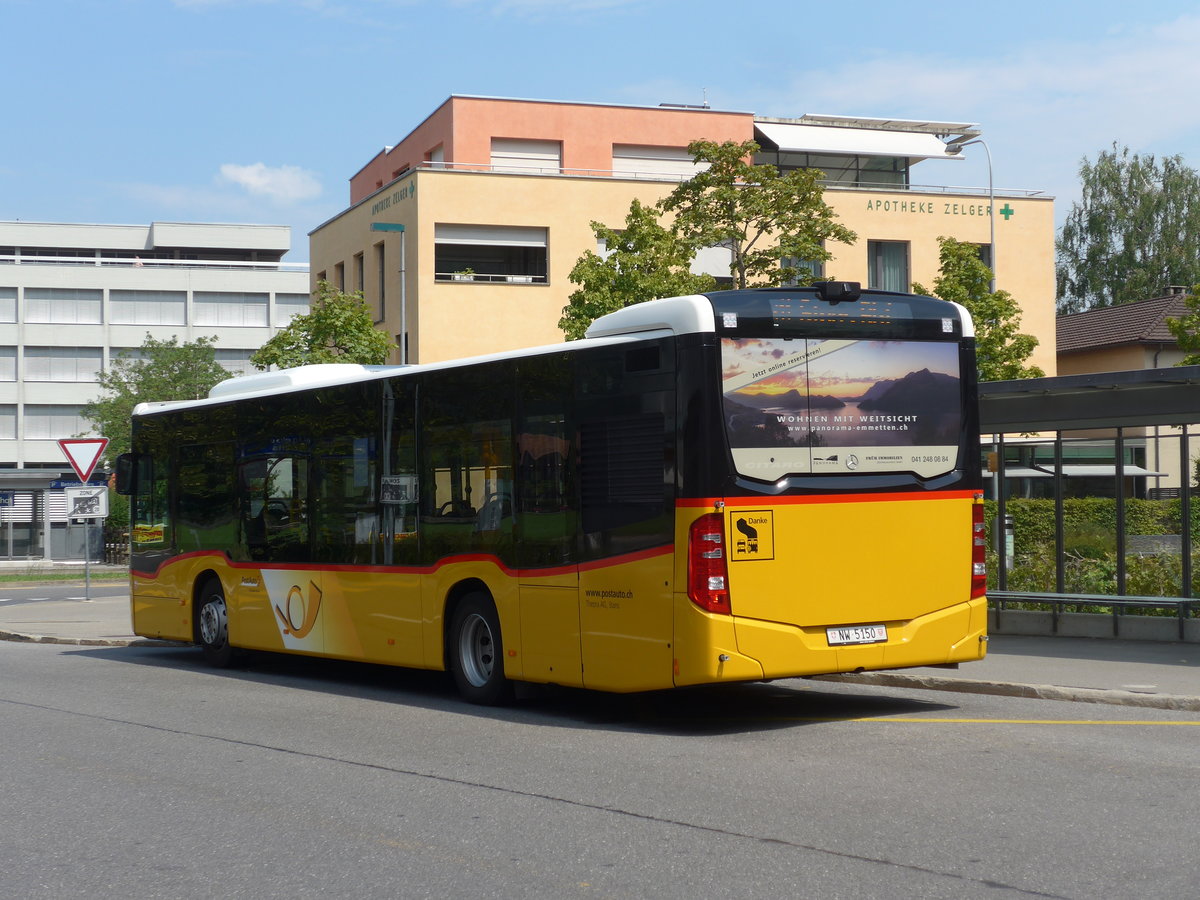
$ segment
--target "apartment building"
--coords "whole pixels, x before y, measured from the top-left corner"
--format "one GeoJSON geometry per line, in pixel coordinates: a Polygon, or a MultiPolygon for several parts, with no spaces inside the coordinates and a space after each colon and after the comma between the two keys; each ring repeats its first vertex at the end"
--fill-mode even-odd
{"type": "MultiPolygon", "coordinates": [[[[1042,340],[1032,361],[1051,374],[1055,369],[1054,325],[1053,199],[1039,191],[955,186],[930,181],[955,169],[944,161],[979,152],[981,130],[972,123],[926,122],[807,115],[792,119],[761,117],[752,113],[677,106],[648,107],[460,96],[451,96],[395,145],[383,148],[350,178],[349,207],[310,233],[312,275],[345,290],[361,290],[382,326],[397,337],[409,362],[427,362],[562,341],[557,323],[573,289],[567,275],[581,254],[598,248],[590,222],[621,227],[633,199],[655,203],[696,170],[686,145],[694,139],[756,141],[762,149],[756,160],[788,168],[820,168],[826,175],[826,201],[859,239],[852,245],[832,245],[822,275],[886,289],[907,290],[913,281],[931,286],[938,273],[938,237],[947,236],[979,244],[985,260],[994,261],[997,287],[1010,291],[1023,306],[1023,328],[1042,340]]],[[[697,256],[696,269],[728,277],[728,251],[713,247],[697,256]]]]}
{"type": "Polygon", "coordinates": [[[0,558],[71,557],[82,552],[67,539],[61,473],[71,471],[56,440],[91,433],[91,424],[81,416],[81,408],[99,395],[97,376],[122,353],[135,355],[146,338],[192,340],[202,336],[216,337],[218,359],[233,375],[247,372],[249,356],[297,313],[307,312],[309,304],[309,266],[282,262],[291,245],[289,226],[153,222],[149,225],[112,225],[0,222],[0,524],[0,558]]]}

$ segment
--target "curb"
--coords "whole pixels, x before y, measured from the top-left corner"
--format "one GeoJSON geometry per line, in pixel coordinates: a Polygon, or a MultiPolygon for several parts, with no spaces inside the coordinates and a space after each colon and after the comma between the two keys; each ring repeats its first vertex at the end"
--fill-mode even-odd
{"type": "Polygon", "coordinates": [[[188,647],[193,645],[180,642],[135,637],[131,638],[70,638],[55,636],[25,634],[0,629],[0,640],[13,642],[85,646],[120,647],[188,647]]]}
{"type": "Polygon", "coordinates": [[[1187,711],[1200,711],[1200,697],[1161,694],[1142,694],[1129,691],[1065,687],[1054,685],[1034,685],[888,673],[864,673],[809,676],[811,680],[977,694],[1128,706],[1187,711]]]}
{"type": "MultiPolygon", "coordinates": [[[[1013,697],[1140,707],[1184,711],[1200,711],[1200,697],[1173,695],[1144,694],[1126,691],[1025,684],[888,673],[810,675],[807,680],[1013,697]]],[[[0,629],[0,640],[27,643],[112,647],[192,647],[189,643],[145,638],[67,638],[55,636],[32,635],[0,629]]]]}

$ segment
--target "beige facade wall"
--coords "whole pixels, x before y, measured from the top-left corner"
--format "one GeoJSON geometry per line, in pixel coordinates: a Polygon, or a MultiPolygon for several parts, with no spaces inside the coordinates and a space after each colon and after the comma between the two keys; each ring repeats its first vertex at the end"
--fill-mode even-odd
{"type": "MultiPolygon", "coordinates": [[[[984,245],[990,242],[989,199],[985,194],[956,194],[912,191],[886,192],[831,188],[825,191],[826,202],[837,212],[840,222],[859,236],[853,246],[829,246],[835,257],[825,267],[828,276],[868,284],[867,254],[869,240],[909,242],[910,279],[931,290],[940,268],[938,238],[944,236],[984,245]]],[[[995,259],[996,287],[1010,292],[1023,309],[1021,331],[1038,337],[1039,344],[1030,360],[1048,375],[1056,375],[1054,236],[1053,201],[1047,197],[996,197],[995,259]]]]}
{"type": "MultiPolygon", "coordinates": [[[[313,280],[344,272],[345,290],[362,290],[381,323],[392,335],[400,335],[399,234],[371,231],[372,222],[400,223],[406,226],[407,260],[406,299],[410,362],[429,362],[559,342],[563,337],[556,324],[574,286],[567,276],[582,253],[597,248],[590,221],[620,227],[634,198],[651,203],[668,194],[674,183],[599,177],[529,175],[416,169],[313,231],[311,245],[313,280]],[[548,276],[546,284],[435,281],[434,226],[442,224],[530,226],[548,229],[548,276]],[[381,298],[377,274],[377,252],[384,247],[384,280],[381,298]],[[362,254],[365,278],[358,284],[356,255],[362,254]]],[[[827,265],[827,276],[868,283],[868,241],[877,240],[909,242],[911,279],[931,288],[938,273],[938,238],[944,235],[985,245],[990,240],[987,196],[908,191],[887,192],[832,188],[824,196],[844,224],[859,235],[854,246],[829,246],[834,257],[827,265]]],[[[998,197],[996,229],[997,287],[1010,291],[1025,310],[1021,330],[1038,336],[1041,342],[1032,360],[1050,376],[1056,373],[1054,334],[1053,204],[1048,198],[998,197]]]]}
{"type": "Polygon", "coordinates": [[[1152,345],[1132,344],[1125,346],[1067,353],[1060,356],[1058,374],[1064,375],[1127,371],[1172,367],[1180,364],[1186,355],[1177,345],[1152,345]]]}

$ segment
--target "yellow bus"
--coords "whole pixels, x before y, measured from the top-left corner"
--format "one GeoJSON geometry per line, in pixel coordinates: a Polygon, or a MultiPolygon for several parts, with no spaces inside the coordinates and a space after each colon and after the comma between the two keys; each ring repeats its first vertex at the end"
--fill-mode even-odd
{"type": "Polygon", "coordinates": [[[134,412],[132,452],[118,462],[118,489],[132,497],[132,623],[138,635],[195,642],[214,665],[228,665],[241,650],[275,651],[449,671],[462,694],[474,703],[504,703],[518,681],[627,692],[691,685],[957,663],[984,657],[986,605],[973,326],[964,308],[932,298],[860,289],[855,283],[828,282],[810,288],[735,290],[642,303],[597,319],[583,341],[458,361],[402,367],[312,366],[232,378],[198,401],[142,404],[134,412]]]}

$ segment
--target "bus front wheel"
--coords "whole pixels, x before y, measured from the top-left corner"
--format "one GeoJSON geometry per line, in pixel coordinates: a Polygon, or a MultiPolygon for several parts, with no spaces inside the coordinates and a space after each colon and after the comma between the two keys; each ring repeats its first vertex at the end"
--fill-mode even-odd
{"type": "Polygon", "coordinates": [[[220,582],[215,579],[209,579],[202,587],[198,596],[197,630],[200,644],[206,661],[211,666],[222,668],[230,665],[233,659],[233,650],[229,641],[228,612],[224,594],[220,582]]]}
{"type": "Polygon", "coordinates": [[[462,599],[453,616],[449,643],[450,667],[457,687],[462,696],[470,702],[483,705],[499,705],[512,700],[512,685],[504,675],[502,641],[498,616],[494,604],[489,596],[481,592],[473,592],[462,599]]]}

